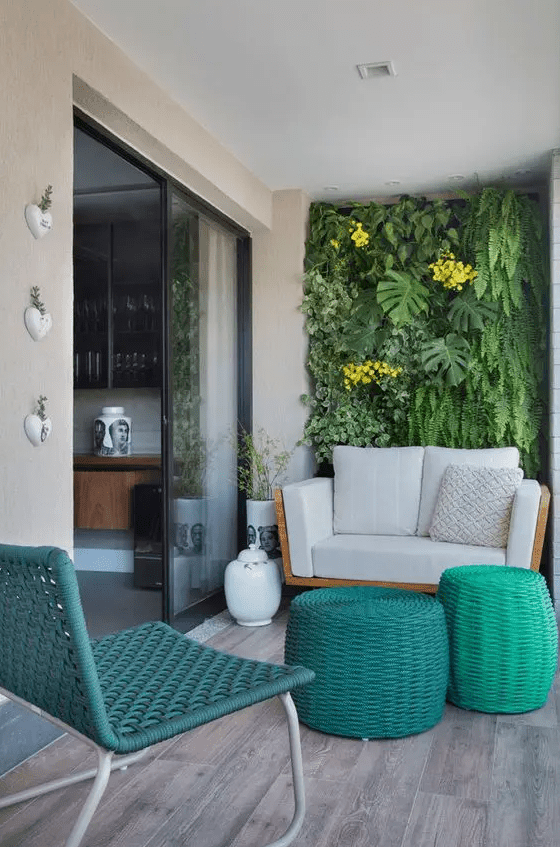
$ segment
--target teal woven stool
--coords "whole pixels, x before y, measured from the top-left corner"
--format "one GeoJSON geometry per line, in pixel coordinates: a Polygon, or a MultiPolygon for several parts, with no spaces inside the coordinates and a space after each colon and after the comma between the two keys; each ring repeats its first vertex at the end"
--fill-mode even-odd
{"type": "Polygon", "coordinates": [[[444,607],[448,627],[450,651],[450,679],[448,699],[460,708],[492,713],[521,713],[539,708],[545,703],[556,671],[558,652],[558,633],[552,602],[543,576],[533,570],[495,565],[457,566],[444,571],[440,579],[437,598],[444,607]]]}
{"type": "Polygon", "coordinates": [[[443,608],[431,597],[404,590],[369,586],[355,586],[314,590],[297,596],[291,604],[285,644],[285,661],[304,665],[315,672],[315,680],[304,689],[292,692],[300,720],[309,726],[330,734],[364,738],[399,737],[424,731],[435,725],[442,717],[448,680],[448,642],[443,608]]]}

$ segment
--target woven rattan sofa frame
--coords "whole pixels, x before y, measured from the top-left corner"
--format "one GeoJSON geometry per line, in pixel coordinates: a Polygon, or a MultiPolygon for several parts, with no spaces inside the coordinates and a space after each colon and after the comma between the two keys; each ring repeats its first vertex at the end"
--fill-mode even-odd
{"type": "MultiPolygon", "coordinates": [[[[128,632],[138,640],[138,633],[148,628],[158,629],[174,642],[178,653],[184,651],[183,643],[188,642],[199,656],[211,656],[212,660],[235,663],[236,676],[241,676],[245,668],[256,677],[258,671],[282,674],[269,683],[247,684],[242,692],[220,698],[205,709],[194,708],[190,715],[182,715],[192,728],[275,696],[279,697],[286,714],[293,781],[294,811],[292,821],[282,836],[267,847],[287,847],[295,838],[303,823],[305,803],[302,757],[297,713],[289,691],[312,680],[315,674],[304,668],[289,668],[232,656],[196,643],[162,623],[146,624],[90,643],[83,616],[73,564],[65,552],[56,548],[18,547],[0,544],[0,639],[2,646],[0,665],[0,694],[45,719],[95,750],[97,757],[97,767],[1,797],[0,808],[4,808],[92,778],[94,782],[64,847],[79,847],[108,783],[111,771],[125,768],[145,757],[154,743],[182,734],[183,730],[161,724],[144,731],[145,736],[160,736],[134,750],[133,731],[124,740],[134,751],[123,756],[92,737],[97,730],[95,713],[101,712],[100,725],[106,720],[108,712],[103,701],[93,650],[114,637],[122,644],[128,632]],[[61,630],[69,646],[68,651],[52,649],[50,659],[29,655],[32,651],[21,647],[36,621],[26,628],[24,615],[36,617],[42,613],[45,619],[40,624],[61,630]],[[92,717],[93,731],[90,736],[81,731],[82,727],[55,716],[56,708],[48,709],[41,707],[49,700],[48,677],[61,673],[62,694],[57,698],[67,701],[83,701],[84,711],[92,717]],[[42,582],[50,592],[39,606],[26,605],[25,589],[27,581],[36,582],[29,593],[37,595],[42,582]],[[21,687],[33,692],[33,696],[23,697],[1,684],[9,676],[21,678],[21,687]],[[75,655],[76,677],[64,673],[70,653],[75,655]],[[76,679],[84,688],[76,693],[76,679]],[[22,622],[18,633],[17,618],[22,622]],[[24,564],[28,573],[22,575],[24,564]],[[11,577],[17,570],[17,580],[11,577]]],[[[216,688],[224,687],[219,677],[216,688]]],[[[134,686],[129,677],[125,684],[134,686]]]]}
{"type": "MultiPolygon", "coordinates": [[[[352,580],[314,577],[302,577],[293,574],[290,555],[283,496],[281,489],[276,489],[274,495],[284,574],[286,584],[311,588],[359,585],[374,585],[407,589],[427,593],[437,593],[438,584],[426,583],[404,583],[385,581],[352,580]]],[[[550,490],[545,484],[541,484],[541,494],[530,568],[535,571],[539,571],[541,561],[550,502],[550,490]]]]}

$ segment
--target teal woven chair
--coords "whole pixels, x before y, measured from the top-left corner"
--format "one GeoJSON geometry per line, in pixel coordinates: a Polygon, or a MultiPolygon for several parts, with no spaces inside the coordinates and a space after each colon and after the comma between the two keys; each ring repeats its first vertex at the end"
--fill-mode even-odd
{"type": "Polygon", "coordinates": [[[295,800],[294,816],[285,834],[269,847],[284,847],[292,842],[301,827],[305,808],[302,761],[297,714],[289,692],[313,680],[314,673],[302,667],[289,667],[234,657],[193,641],[161,622],[149,623],[91,642],[88,636],[72,561],[64,551],[50,547],[27,547],[0,545],[0,693],[28,708],[94,748],[98,757],[97,768],[1,798],[0,808],[94,777],[93,785],[65,846],[78,847],[107,785],[111,770],[125,767],[143,757],[153,745],[225,715],[278,695],[287,717],[295,800]]]}

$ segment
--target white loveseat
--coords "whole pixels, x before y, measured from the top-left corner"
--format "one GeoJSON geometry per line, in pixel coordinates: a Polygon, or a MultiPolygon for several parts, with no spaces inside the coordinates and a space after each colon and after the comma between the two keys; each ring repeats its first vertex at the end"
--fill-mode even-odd
{"type": "Polygon", "coordinates": [[[539,569],[550,496],[547,488],[535,480],[523,479],[516,447],[474,450],[434,447],[362,448],[341,446],[333,449],[334,478],[315,478],[285,486],[275,494],[286,584],[322,586],[343,583],[383,583],[434,592],[442,572],[450,566],[474,564],[493,564],[539,569]]]}

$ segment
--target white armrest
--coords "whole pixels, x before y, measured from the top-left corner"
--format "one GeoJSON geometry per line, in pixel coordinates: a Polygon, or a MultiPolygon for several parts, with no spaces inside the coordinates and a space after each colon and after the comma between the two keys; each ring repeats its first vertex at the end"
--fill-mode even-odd
{"type": "Polygon", "coordinates": [[[530,568],[541,495],[541,487],[536,480],[529,479],[522,481],[516,492],[512,509],[506,555],[506,565],[526,568],[530,568]]]}
{"type": "Polygon", "coordinates": [[[314,577],[311,549],[315,543],[333,535],[333,478],[314,478],[297,483],[287,484],[282,490],[292,572],[296,576],[314,577]]]}

